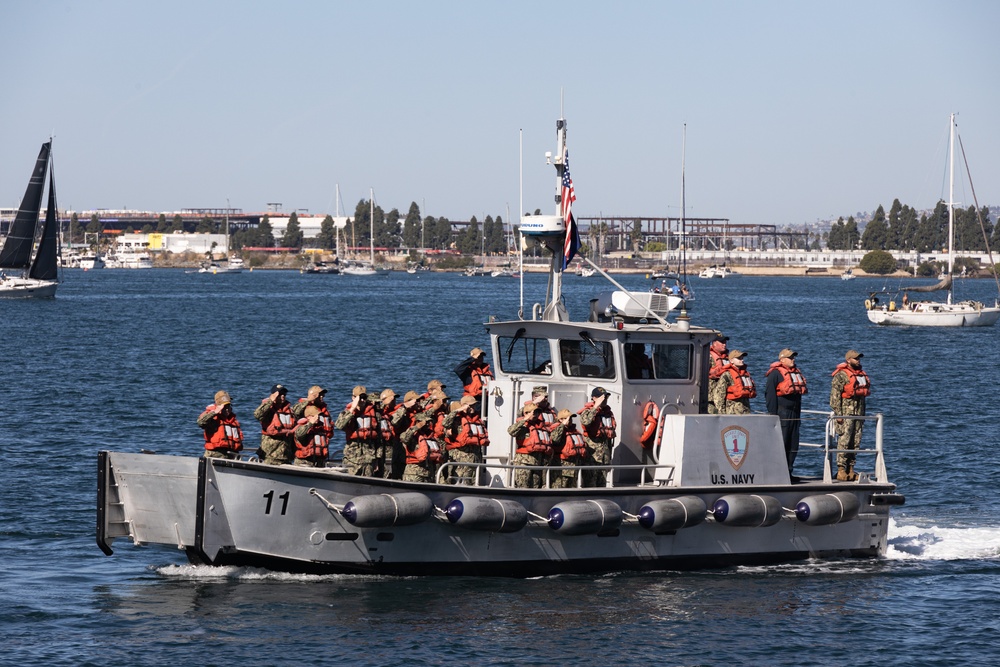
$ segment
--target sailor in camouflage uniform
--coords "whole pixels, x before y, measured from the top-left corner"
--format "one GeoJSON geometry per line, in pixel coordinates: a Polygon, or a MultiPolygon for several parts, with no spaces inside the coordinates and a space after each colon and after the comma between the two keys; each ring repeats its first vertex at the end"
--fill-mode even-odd
{"type": "MultiPolygon", "coordinates": [[[[545,421],[540,416],[537,404],[529,402],[522,408],[522,416],[506,430],[516,439],[517,448],[513,461],[514,465],[535,467],[548,465],[552,455],[551,438],[550,433],[545,421]]],[[[514,486],[518,488],[542,488],[545,481],[544,471],[536,468],[519,468],[514,471],[514,486]]]]}
{"type": "MultiPolygon", "coordinates": [[[[608,395],[605,389],[597,386],[592,392],[592,399],[579,411],[581,424],[584,428],[585,439],[591,454],[590,465],[610,464],[612,460],[612,452],[616,431],[616,423],[613,412],[607,404],[608,395]]],[[[607,482],[607,470],[601,469],[592,469],[584,472],[584,487],[605,487],[607,482]]]]}
{"type": "Polygon", "coordinates": [[[744,359],[748,354],[739,350],[733,350],[728,355],[730,363],[724,369],[712,389],[712,401],[720,414],[738,415],[751,413],[750,400],[756,396],[755,384],[746,368],[744,359]]]}
{"type": "Polygon", "coordinates": [[[261,443],[258,455],[262,462],[271,465],[292,464],[295,458],[294,432],[296,427],[296,420],[286,396],[288,389],[279,383],[271,386],[271,392],[254,411],[254,416],[261,424],[261,443]]]}
{"type": "Polygon", "coordinates": [[[352,400],[339,415],[335,423],[335,428],[344,431],[346,439],[343,455],[343,465],[351,475],[374,477],[381,443],[381,435],[378,427],[377,414],[373,405],[368,399],[366,387],[358,385],[352,391],[352,400]]]}
{"type": "Polygon", "coordinates": [[[854,350],[849,350],[845,356],[845,362],[838,365],[832,374],[830,401],[830,406],[837,418],[836,423],[836,431],[838,436],[837,481],[851,481],[859,479],[854,469],[856,455],[851,450],[859,450],[863,427],[863,420],[843,419],[842,416],[862,416],[866,414],[866,397],[870,395],[871,385],[869,377],[862,369],[860,360],[864,355],[854,350]]]}

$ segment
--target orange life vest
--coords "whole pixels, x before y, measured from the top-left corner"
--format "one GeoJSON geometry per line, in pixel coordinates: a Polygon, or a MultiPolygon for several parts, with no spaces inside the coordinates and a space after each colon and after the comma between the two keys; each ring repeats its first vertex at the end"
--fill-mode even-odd
{"type": "Polygon", "coordinates": [[[296,437],[296,450],[295,457],[301,459],[305,459],[317,457],[327,458],[329,450],[329,437],[326,435],[324,427],[321,421],[317,421],[307,432],[305,442],[296,437]]]}
{"type": "Polygon", "coordinates": [[[387,442],[394,440],[397,434],[391,423],[391,416],[395,411],[397,406],[393,404],[379,410],[379,429],[383,440],[387,442]]]}
{"type": "Polygon", "coordinates": [[[552,452],[551,441],[551,436],[549,430],[542,424],[535,423],[524,425],[528,430],[528,434],[517,439],[517,443],[518,447],[516,452],[522,454],[548,454],[552,452]]]}
{"type": "Polygon", "coordinates": [[[488,364],[470,369],[471,378],[469,384],[464,386],[464,395],[470,395],[479,398],[482,394],[483,389],[486,384],[485,378],[492,378],[494,377],[488,364]]]}
{"type": "Polygon", "coordinates": [[[709,379],[717,379],[731,364],[730,360],[725,352],[718,352],[710,346],[709,351],[712,364],[709,370],[709,379]]]}
{"type": "MultiPolygon", "coordinates": [[[[310,404],[314,406],[319,410],[319,419],[322,423],[324,427],[326,435],[328,439],[332,438],[334,430],[334,421],[325,402],[314,402],[310,404]]],[[[300,398],[298,403],[308,403],[307,398],[300,398]]]]}
{"type": "MultiPolygon", "coordinates": [[[[556,413],[548,403],[547,401],[538,404],[535,414],[543,422],[544,426],[547,430],[551,431],[559,424],[556,413]]],[[[532,401],[527,401],[523,404],[526,406],[532,403],[532,401]]]]}
{"type": "Polygon", "coordinates": [[[659,406],[651,400],[644,405],[643,414],[643,431],[640,437],[640,444],[645,449],[652,449],[658,440],[655,436],[660,414],[659,406]]]}
{"type": "MultiPolygon", "coordinates": [[[[606,404],[601,407],[595,420],[585,426],[586,435],[592,440],[613,440],[616,436],[616,421],[610,408],[606,404]]],[[[585,404],[584,408],[578,412],[579,415],[595,406],[592,401],[585,404]]]]}
{"type": "Polygon", "coordinates": [[[869,376],[860,368],[856,369],[845,362],[838,365],[832,375],[836,375],[838,372],[843,371],[848,375],[848,381],[845,385],[841,395],[842,398],[846,398],[865,397],[870,395],[871,386],[869,376]]]}
{"type": "Polygon", "coordinates": [[[587,453],[587,446],[583,434],[578,431],[574,428],[573,430],[566,429],[565,434],[565,441],[559,457],[563,460],[568,460],[574,458],[584,457],[587,453]]]}
{"type": "Polygon", "coordinates": [[[461,427],[454,439],[446,439],[448,450],[469,446],[480,447],[488,446],[489,442],[488,435],[484,426],[478,414],[463,414],[461,417],[461,427]]]}
{"type": "Polygon", "coordinates": [[[800,370],[795,365],[790,369],[786,367],[779,361],[772,363],[765,376],[769,375],[771,372],[776,371],[781,375],[781,379],[776,386],[776,394],[779,396],[786,396],[792,394],[798,394],[803,395],[807,393],[806,379],[800,370]]]}
{"type": "Polygon", "coordinates": [[[261,422],[261,428],[262,434],[277,438],[281,438],[287,436],[290,430],[295,427],[295,419],[291,411],[291,406],[287,402],[279,407],[273,407],[271,414],[271,420],[266,426],[261,422]]]}
{"type": "MultiPolygon", "coordinates": [[[[217,423],[214,428],[205,429],[204,433],[205,443],[205,449],[213,451],[218,450],[242,451],[243,435],[239,423],[234,414],[224,417],[220,414],[216,416],[217,423]]],[[[217,406],[213,404],[206,407],[206,412],[215,410],[217,406]]]]}
{"type": "MultiPolygon", "coordinates": [[[[379,433],[376,413],[374,407],[371,403],[366,403],[359,413],[354,416],[348,427],[350,430],[344,429],[347,441],[366,441],[378,438],[379,433]]],[[[350,404],[348,404],[346,409],[350,409],[350,404]]]]}
{"type": "Polygon", "coordinates": [[[406,464],[421,464],[428,460],[434,463],[439,463],[443,458],[438,441],[430,435],[420,434],[417,439],[417,445],[412,452],[407,449],[406,460],[406,464]]]}
{"type": "Polygon", "coordinates": [[[730,401],[739,400],[745,398],[752,398],[756,396],[755,384],[751,376],[745,368],[738,368],[734,365],[730,365],[727,370],[730,372],[733,382],[727,387],[726,399],[730,401]]]}

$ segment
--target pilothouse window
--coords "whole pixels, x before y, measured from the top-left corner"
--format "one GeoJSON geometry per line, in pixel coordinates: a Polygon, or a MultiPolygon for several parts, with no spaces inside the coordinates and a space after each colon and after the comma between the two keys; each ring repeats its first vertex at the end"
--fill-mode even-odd
{"type": "Polygon", "coordinates": [[[615,377],[614,357],[611,343],[604,341],[596,341],[588,336],[578,340],[560,340],[559,344],[563,375],[571,377],[585,377],[607,379],[611,379],[615,377]]]}
{"type": "Polygon", "coordinates": [[[693,354],[693,347],[689,344],[627,343],[625,347],[626,373],[629,380],[638,380],[651,379],[690,380],[693,354]]]}
{"type": "Polygon", "coordinates": [[[545,338],[532,338],[523,336],[520,331],[513,336],[498,336],[499,349],[501,353],[500,366],[505,373],[514,374],[518,373],[548,375],[552,375],[552,363],[549,344],[549,340],[545,338]]]}

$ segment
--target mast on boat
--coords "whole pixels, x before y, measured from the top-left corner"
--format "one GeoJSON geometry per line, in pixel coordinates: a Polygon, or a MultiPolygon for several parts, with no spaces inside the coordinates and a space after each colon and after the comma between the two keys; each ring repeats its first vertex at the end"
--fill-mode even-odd
{"type": "Polygon", "coordinates": [[[373,268],[374,266],[374,199],[373,188],[371,188],[370,193],[370,262],[373,268]]]}
{"type": "Polygon", "coordinates": [[[953,283],[954,250],[953,246],[954,226],[954,159],[955,115],[953,112],[950,117],[949,167],[949,175],[950,183],[949,187],[948,218],[948,285],[947,304],[952,305],[953,283]]]}

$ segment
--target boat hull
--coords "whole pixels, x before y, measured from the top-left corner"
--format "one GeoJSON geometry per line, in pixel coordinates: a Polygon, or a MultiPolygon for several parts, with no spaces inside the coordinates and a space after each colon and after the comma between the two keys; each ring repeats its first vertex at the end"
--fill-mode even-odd
{"type": "Polygon", "coordinates": [[[7,279],[0,282],[0,298],[54,298],[58,285],[58,281],[48,281],[25,278],[23,279],[7,279]]]}
{"type": "Polygon", "coordinates": [[[332,468],[314,469],[215,459],[101,452],[99,459],[98,510],[98,544],[109,555],[115,538],[127,537],[137,544],[168,544],[184,550],[192,562],[216,565],[260,566],[283,571],[322,573],[368,573],[392,575],[464,575],[521,576],[637,570],[683,569],[786,562],[813,557],[877,557],[885,553],[889,504],[895,503],[894,485],[882,483],[821,483],[748,487],[735,485],[693,488],[629,487],[600,489],[538,490],[414,483],[348,476],[332,468]],[[768,496],[785,508],[793,508],[803,499],[838,491],[851,493],[861,508],[855,517],[832,525],[806,526],[789,511],[774,525],[755,527],[726,525],[711,516],[689,527],[655,533],[642,527],[636,518],[643,507],[654,500],[695,496],[709,508],[724,495],[768,496]],[[411,525],[383,525],[364,527],[352,524],[339,510],[360,496],[422,494],[437,508],[427,520],[411,525]],[[453,525],[443,510],[458,497],[519,503],[529,514],[528,524],[513,532],[492,532],[453,525]],[[576,528],[586,534],[556,531],[546,519],[553,508],[574,509],[596,502],[619,507],[625,519],[620,524],[590,529],[582,521],[576,528]]]}
{"type": "Polygon", "coordinates": [[[1000,308],[979,308],[965,304],[934,304],[918,310],[888,310],[876,309],[867,311],[868,318],[872,323],[885,326],[968,327],[978,327],[993,326],[1000,317],[1000,308]]]}

